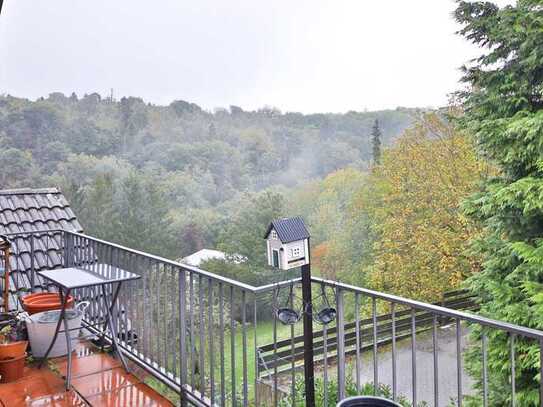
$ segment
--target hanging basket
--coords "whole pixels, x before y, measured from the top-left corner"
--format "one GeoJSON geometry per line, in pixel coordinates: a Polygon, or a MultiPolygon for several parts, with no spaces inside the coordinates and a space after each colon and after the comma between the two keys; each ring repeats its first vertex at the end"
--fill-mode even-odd
{"type": "Polygon", "coordinates": [[[325,289],[325,285],[323,283],[321,286],[321,293],[320,297],[323,298],[323,307],[317,312],[313,314],[313,320],[318,323],[322,325],[326,325],[332,322],[336,319],[337,312],[335,308],[331,306],[329,301],[326,295],[325,289]]]}
{"type": "Polygon", "coordinates": [[[275,292],[274,301],[274,312],[275,316],[282,324],[287,325],[292,325],[297,323],[301,318],[303,314],[303,309],[299,310],[299,311],[293,308],[294,300],[294,290],[293,285],[290,285],[290,290],[288,298],[286,302],[283,306],[278,306],[279,287],[275,292]]]}
{"type": "Polygon", "coordinates": [[[331,307],[321,309],[317,314],[314,315],[314,320],[319,323],[323,325],[326,325],[332,322],[336,319],[336,313],[337,315],[336,309],[331,307]]]}
{"type": "Polygon", "coordinates": [[[292,325],[296,323],[300,320],[301,316],[300,313],[293,309],[284,307],[282,308],[278,308],[276,311],[276,316],[279,321],[285,325],[292,325]]]}

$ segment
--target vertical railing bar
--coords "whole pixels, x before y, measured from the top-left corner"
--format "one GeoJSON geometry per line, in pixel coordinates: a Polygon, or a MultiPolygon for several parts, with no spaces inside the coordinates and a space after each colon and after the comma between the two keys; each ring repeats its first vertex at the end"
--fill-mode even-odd
{"type": "Polygon", "coordinates": [[[259,406],[259,400],[257,388],[258,388],[258,358],[257,328],[258,321],[257,312],[257,295],[255,292],[254,297],[254,307],[253,311],[254,313],[253,317],[254,330],[253,328],[254,340],[254,348],[255,358],[254,362],[255,364],[254,368],[255,373],[254,382],[254,398],[255,406],[259,406]]]}
{"type": "MultiPolygon", "coordinates": [[[[115,316],[115,324],[114,322],[115,329],[117,336],[118,341],[120,332],[119,328],[122,324],[122,311],[121,304],[122,295],[118,295],[114,308],[115,316]]],[[[117,248],[114,249],[115,255],[115,264],[116,266],[115,271],[119,267],[120,263],[121,249],[117,248]]],[[[114,288],[111,286],[110,298],[113,299],[113,292],[114,288]]],[[[82,256],[82,264],[84,264],[84,259],[82,256]]],[[[112,336],[114,332],[110,332],[112,336]]],[[[116,274],[114,273],[111,275],[113,276],[116,274]]]]}
{"type": "Polygon", "coordinates": [[[205,343],[204,334],[205,336],[204,327],[204,308],[203,304],[204,300],[203,279],[202,275],[198,275],[198,300],[199,322],[199,355],[200,359],[199,364],[200,388],[201,397],[205,397],[205,358],[204,360],[205,343]]]}
{"type": "Polygon", "coordinates": [[[154,293],[156,289],[155,286],[157,283],[156,277],[157,278],[155,270],[156,264],[152,259],[149,266],[149,304],[150,308],[149,317],[149,356],[150,362],[154,365],[156,359],[155,354],[155,341],[156,337],[151,332],[156,332],[154,324],[155,314],[154,293]]]}
{"type": "MultiPolygon", "coordinates": [[[[30,258],[31,264],[30,263],[31,270],[31,293],[35,293],[35,249],[34,234],[30,233],[30,244],[31,260],[30,258]]],[[[9,307],[7,305],[6,307],[6,312],[9,307]]]]}
{"type": "Polygon", "coordinates": [[[487,360],[487,336],[486,332],[484,328],[482,328],[482,363],[483,385],[483,407],[488,407],[488,381],[487,360]]]}
{"type": "MultiPolygon", "coordinates": [[[[128,347],[128,314],[130,307],[129,298],[129,294],[131,290],[132,283],[127,281],[126,285],[122,291],[124,291],[123,295],[122,295],[124,311],[122,315],[124,325],[122,330],[118,330],[123,333],[121,342],[121,338],[119,338],[120,343],[124,342],[125,347],[128,347]]],[[[130,257],[130,253],[123,251],[123,258],[122,269],[126,269],[130,257]]]]}
{"type": "MultiPolygon", "coordinates": [[[[179,362],[180,392],[181,401],[184,406],[185,400],[183,392],[184,385],[187,384],[187,373],[186,344],[186,271],[181,268],[178,272],[179,306],[179,321],[180,349],[179,353],[180,357],[179,362]]],[[[222,312],[222,306],[221,308],[221,314],[222,312]]]]}
{"type": "Polygon", "coordinates": [[[243,356],[243,399],[244,397],[243,403],[244,407],[248,407],[248,372],[247,349],[247,330],[246,325],[247,321],[246,308],[246,292],[244,289],[242,292],[242,327],[243,325],[242,334],[243,356]]]}
{"type": "Polygon", "coordinates": [[[457,390],[458,406],[461,407],[462,405],[463,399],[462,378],[462,366],[461,355],[462,357],[461,348],[461,339],[462,333],[461,322],[459,318],[456,318],[456,346],[457,368],[457,390]]]}
{"type": "Polygon", "coordinates": [[[168,285],[167,276],[167,265],[161,262],[157,262],[157,269],[158,282],[157,287],[157,312],[156,316],[158,332],[160,332],[159,338],[163,340],[157,340],[157,349],[158,353],[157,358],[158,367],[163,373],[167,373],[166,350],[166,330],[165,305],[166,299],[164,295],[165,293],[165,289],[168,285]]]}
{"type": "MultiPolygon", "coordinates": [[[[123,297],[124,301],[124,311],[123,315],[124,325],[122,332],[123,332],[122,342],[123,341],[126,348],[131,348],[130,342],[128,337],[129,331],[128,327],[129,317],[128,313],[131,308],[130,298],[130,294],[132,291],[133,283],[131,280],[121,292],[124,291],[123,297]]],[[[124,252],[123,261],[124,259],[123,269],[125,270],[129,268],[128,265],[131,260],[131,256],[130,252],[124,252]]],[[[90,252],[89,255],[90,258],[90,252]]]]}
{"type": "MultiPolygon", "coordinates": [[[[175,292],[175,288],[176,286],[175,281],[176,275],[179,279],[179,271],[172,266],[171,269],[171,274],[170,276],[172,283],[170,284],[171,288],[171,297],[173,300],[172,302],[168,301],[168,303],[170,306],[171,312],[170,312],[173,317],[169,320],[170,326],[170,338],[172,338],[168,347],[173,349],[172,369],[173,377],[177,377],[177,369],[178,365],[177,360],[177,348],[176,344],[177,334],[179,332],[178,325],[178,321],[177,317],[181,311],[181,308],[175,307],[176,299],[176,295],[179,296],[181,295],[181,291],[175,292]]],[[[176,302],[179,303],[179,300],[176,302]]]]}
{"type": "Polygon", "coordinates": [[[413,406],[417,406],[417,379],[416,356],[416,311],[413,307],[411,310],[411,324],[412,346],[412,388],[413,396],[412,394],[413,402],[413,406]]]}
{"type": "Polygon", "coordinates": [[[190,271],[190,278],[189,282],[190,286],[189,288],[190,304],[189,303],[190,311],[189,315],[190,337],[190,345],[191,353],[190,351],[191,365],[191,388],[194,392],[196,384],[195,380],[197,359],[196,361],[196,350],[194,334],[195,330],[194,323],[195,301],[194,296],[194,273],[190,271]]]}
{"type": "Polygon", "coordinates": [[[234,306],[234,287],[230,285],[230,299],[231,321],[231,337],[230,341],[231,351],[231,387],[232,403],[232,407],[237,407],[237,403],[236,390],[237,392],[236,383],[236,373],[235,340],[235,329],[234,306]]]}
{"type": "Polygon", "coordinates": [[[323,361],[324,365],[323,370],[323,382],[324,388],[323,390],[324,406],[328,406],[328,371],[327,342],[328,338],[327,337],[327,333],[328,329],[326,325],[323,325],[323,361]]]}
{"type": "Polygon", "coordinates": [[[510,339],[510,352],[511,374],[511,401],[512,407],[515,407],[516,403],[516,389],[515,391],[516,383],[516,379],[515,374],[516,376],[515,355],[515,344],[516,334],[512,333],[510,339]]]}
{"type": "Polygon", "coordinates": [[[540,367],[539,371],[540,377],[540,392],[539,390],[540,396],[540,406],[542,406],[543,407],[543,339],[540,339],[539,345],[540,355],[540,367]]]}
{"type": "MultiPolygon", "coordinates": [[[[274,364],[273,387],[273,406],[276,407],[278,406],[278,382],[277,349],[277,315],[278,314],[274,313],[273,324],[273,358],[274,364]]],[[[278,288],[275,288],[273,295],[273,308],[275,311],[278,307],[277,301],[278,297],[278,288]]]]}
{"type": "Polygon", "coordinates": [[[165,295],[170,291],[173,285],[170,280],[171,278],[171,271],[174,266],[165,264],[163,266],[163,271],[165,282],[162,286],[163,311],[162,318],[158,319],[163,319],[164,333],[164,341],[163,356],[165,373],[171,372],[170,364],[171,365],[172,358],[168,357],[171,353],[170,346],[169,347],[170,331],[169,326],[173,316],[174,316],[173,312],[168,312],[168,304],[174,300],[173,296],[169,296],[165,295]]]}
{"type": "Polygon", "coordinates": [[[170,341],[171,340],[170,329],[172,323],[175,319],[175,315],[172,308],[171,312],[168,308],[170,304],[175,300],[172,294],[172,289],[173,283],[171,282],[173,265],[169,264],[164,264],[163,272],[165,281],[162,285],[162,294],[164,307],[161,316],[164,321],[163,323],[164,331],[164,346],[163,350],[164,356],[164,374],[172,373],[171,365],[174,357],[175,347],[172,348],[170,341]],[[169,316],[165,318],[166,315],[169,316]]]}
{"type": "Polygon", "coordinates": [[[215,402],[215,392],[214,351],[214,343],[213,338],[214,334],[213,323],[213,282],[211,278],[208,279],[208,322],[209,353],[209,361],[210,365],[209,369],[210,385],[210,399],[212,406],[215,402]]]}
{"type": "MultiPolygon", "coordinates": [[[[155,301],[152,320],[153,324],[152,329],[154,330],[151,332],[160,332],[160,293],[161,279],[160,264],[158,261],[154,264],[155,268],[153,272],[154,276],[154,293],[155,301]]],[[[160,353],[160,341],[161,337],[155,334],[155,343],[153,357],[157,367],[160,371],[161,366],[160,353]]]]}
{"type": "Polygon", "coordinates": [[[149,314],[147,305],[149,297],[147,294],[148,288],[148,278],[149,260],[145,258],[143,260],[144,262],[142,270],[142,293],[141,297],[143,322],[143,328],[140,333],[140,337],[143,341],[143,346],[144,358],[146,362],[149,354],[148,342],[148,338],[149,330],[147,326],[147,322],[149,318],[149,314]]]}
{"type": "Polygon", "coordinates": [[[377,311],[376,298],[372,296],[372,318],[373,340],[373,377],[374,375],[373,382],[373,394],[377,396],[379,388],[378,367],[378,338],[377,315],[377,311]]]}
{"type": "Polygon", "coordinates": [[[432,324],[432,331],[433,353],[433,376],[434,398],[434,406],[439,407],[439,384],[438,361],[438,347],[437,324],[437,315],[433,313],[432,324]]]}
{"type": "Polygon", "coordinates": [[[360,393],[361,389],[360,382],[361,367],[360,350],[361,345],[360,340],[360,317],[359,312],[360,314],[359,306],[360,308],[359,300],[360,302],[360,297],[359,293],[355,293],[355,314],[356,344],[356,383],[357,393],[360,393]]]}
{"type": "MultiPolygon", "coordinates": [[[[90,287],[85,290],[85,297],[90,303],[89,307],[86,310],[86,317],[92,324],[96,323],[96,314],[95,309],[96,311],[95,305],[97,301],[94,288],[90,287]]],[[[95,241],[94,253],[97,259],[99,255],[101,248],[95,241]]],[[[95,271],[100,274],[98,259],[97,264],[95,267],[95,271]]]]}
{"type": "Polygon", "coordinates": [[[337,369],[338,377],[338,401],[345,398],[345,347],[344,349],[345,342],[344,319],[344,294],[342,289],[338,287],[337,292],[337,345],[338,365],[337,369]]]}
{"type": "Polygon", "coordinates": [[[393,400],[396,401],[397,397],[397,377],[396,354],[396,316],[395,303],[391,303],[391,318],[392,328],[391,332],[392,338],[392,382],[393,400]]]}
{"type": "MultiPolygon", "coordinates": [[[[89,321],[94,324],[96,321],[97,315],[96,308],[96,304],[99,299],[95,294],[95,288],[91,287],[85,290],[85,297],[90,301],[90,305],[87,309],[86,312],[89,317],[89,321]]],[[[97,259],[97,262],[95,268],[96,273],[101,274],[100,263],[99,261],[102,250],[102,246],[95,242],[94,253],[97,259]]]]}
{"type": "MultiPolygon", "coordinates": [[[[226,401],[225,378],[225,361],[224,357],[225,345],[224,338],[225,334],[224,319],[224,287],[222,281],[219,285],[219,308],[220,340],[220,369],[221,402],[221,406],[226,406],[226,401]]],[[[232,312],[232,310],[229,311],[232,312]]]]}
{"type": "MultiPolygon", "coordinates": [[[[98,292],[96,287],[91,287],[87,292],[92,300],[92,318],[93,324],[100,320],[100,311],[98,305],[99,302],[101,302],[99,297],[100,293],[98,292]]],[[[103,262],[101,261],[104,256],[103,254],[104,250],[104,245],[100,243],[96,243],[95,247],[95,251],[97,258],[97,270],[98,274],[103,275],[103,262]]]]}
{"type": "Polygon", "coordinates": [[[157,295],[156,314],[156,327],[157,331],[153,331],[163,333],[157,337],[156,346],[157,353],[156,360],[158,369],[165,373],[165,360],[164,343],[165,339],[164,330],[164,322],[165,318],[161,318],[161,314],[163,313],[163,307],[164,299],[162,293],[162,288],[167,284],[164,264],[158,261],[157,260],[156,268],[157,288],[156,297],[157,295]]]}
{"type": "MultiPolygon", "coordinates": [[[[291,345],[291,405],[294,406],[296,399],[296,380],[295,363],[296,365],[295,358],[295,341],[294,339],[295,335],[294,324],[290,325],[291,345]]],[[[290,301],[290,305],[291,309],[294,309],[294,299],[291,295],[290,301]]],[[[294,291],[295,288],[293,283],[290,290],[294,291]]]]}
{"type": "Polygon", "coordinates": [[[137,330],[135,331],[137,336],[137,346],[138,352],[145,361],[146,356],[145,350],[145,338],[144,338],[146,315],[145,310],[146,306],[145,297],[145,282],[146,278],[145,269],[145,258],[138,255],[135,260],[136,262],[136,269],[141,278],[137,281],[134,295],[137,296],[135,300],[137,316],[137,330]]]}

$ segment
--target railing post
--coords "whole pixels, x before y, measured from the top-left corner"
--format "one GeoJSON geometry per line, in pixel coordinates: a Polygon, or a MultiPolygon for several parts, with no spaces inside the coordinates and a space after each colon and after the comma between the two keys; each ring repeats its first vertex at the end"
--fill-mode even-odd
{"type": "Polygon", "coordinates": [[[304,309],[303,316],[304,346],[304,373],[305,385],[306,407],[315,407],[314,367],[313,336],[312,313],[311,276],[311,272],[310,263],[302,266],[301,275],[302,273],[302,293],[304,309]]]}

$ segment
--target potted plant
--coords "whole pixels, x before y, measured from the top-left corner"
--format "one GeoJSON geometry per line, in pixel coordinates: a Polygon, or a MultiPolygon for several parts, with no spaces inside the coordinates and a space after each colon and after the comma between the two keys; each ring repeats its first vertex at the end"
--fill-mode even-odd
{"type": "Polygon", "coordinates": [[[16,340],[15,334],[12,334],[12,325],[5,325],[0,331],[0,360],[9,357],[18,357],[25,354],[28,345],[28,341],[24,340],[16,340]]]}
{"type": "Polygon", "coordinates": [[[12,329],[12,325],[5,325],[0,331],[0,383],[5,383],[14,381],[19,379],[23,376],[24,370],[24,366],[28,341],[21,341],[13,340],[12,329]]]}

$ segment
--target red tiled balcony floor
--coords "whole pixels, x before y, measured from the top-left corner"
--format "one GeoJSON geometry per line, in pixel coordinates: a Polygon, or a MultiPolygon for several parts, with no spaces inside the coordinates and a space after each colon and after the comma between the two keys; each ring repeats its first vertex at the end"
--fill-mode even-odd
{"type": "Polygon", "coordinates": [[[131,374],[126,373],[118,361],[107,354],[96,352],[92,346],[86,343],[80,343],[75,351],[72,366],[72,388],[66,392],[64,378],[67,362],[65,357],[50,360],[55,366],[53,371],[46,367],[39,369],[35,366],[26,366],[23,378],[16,382],[5,384],[0,384],[0,406],[5,407],[32,406],[101,406],[130,407],[173,406],[170,402],[131,374]]]}

